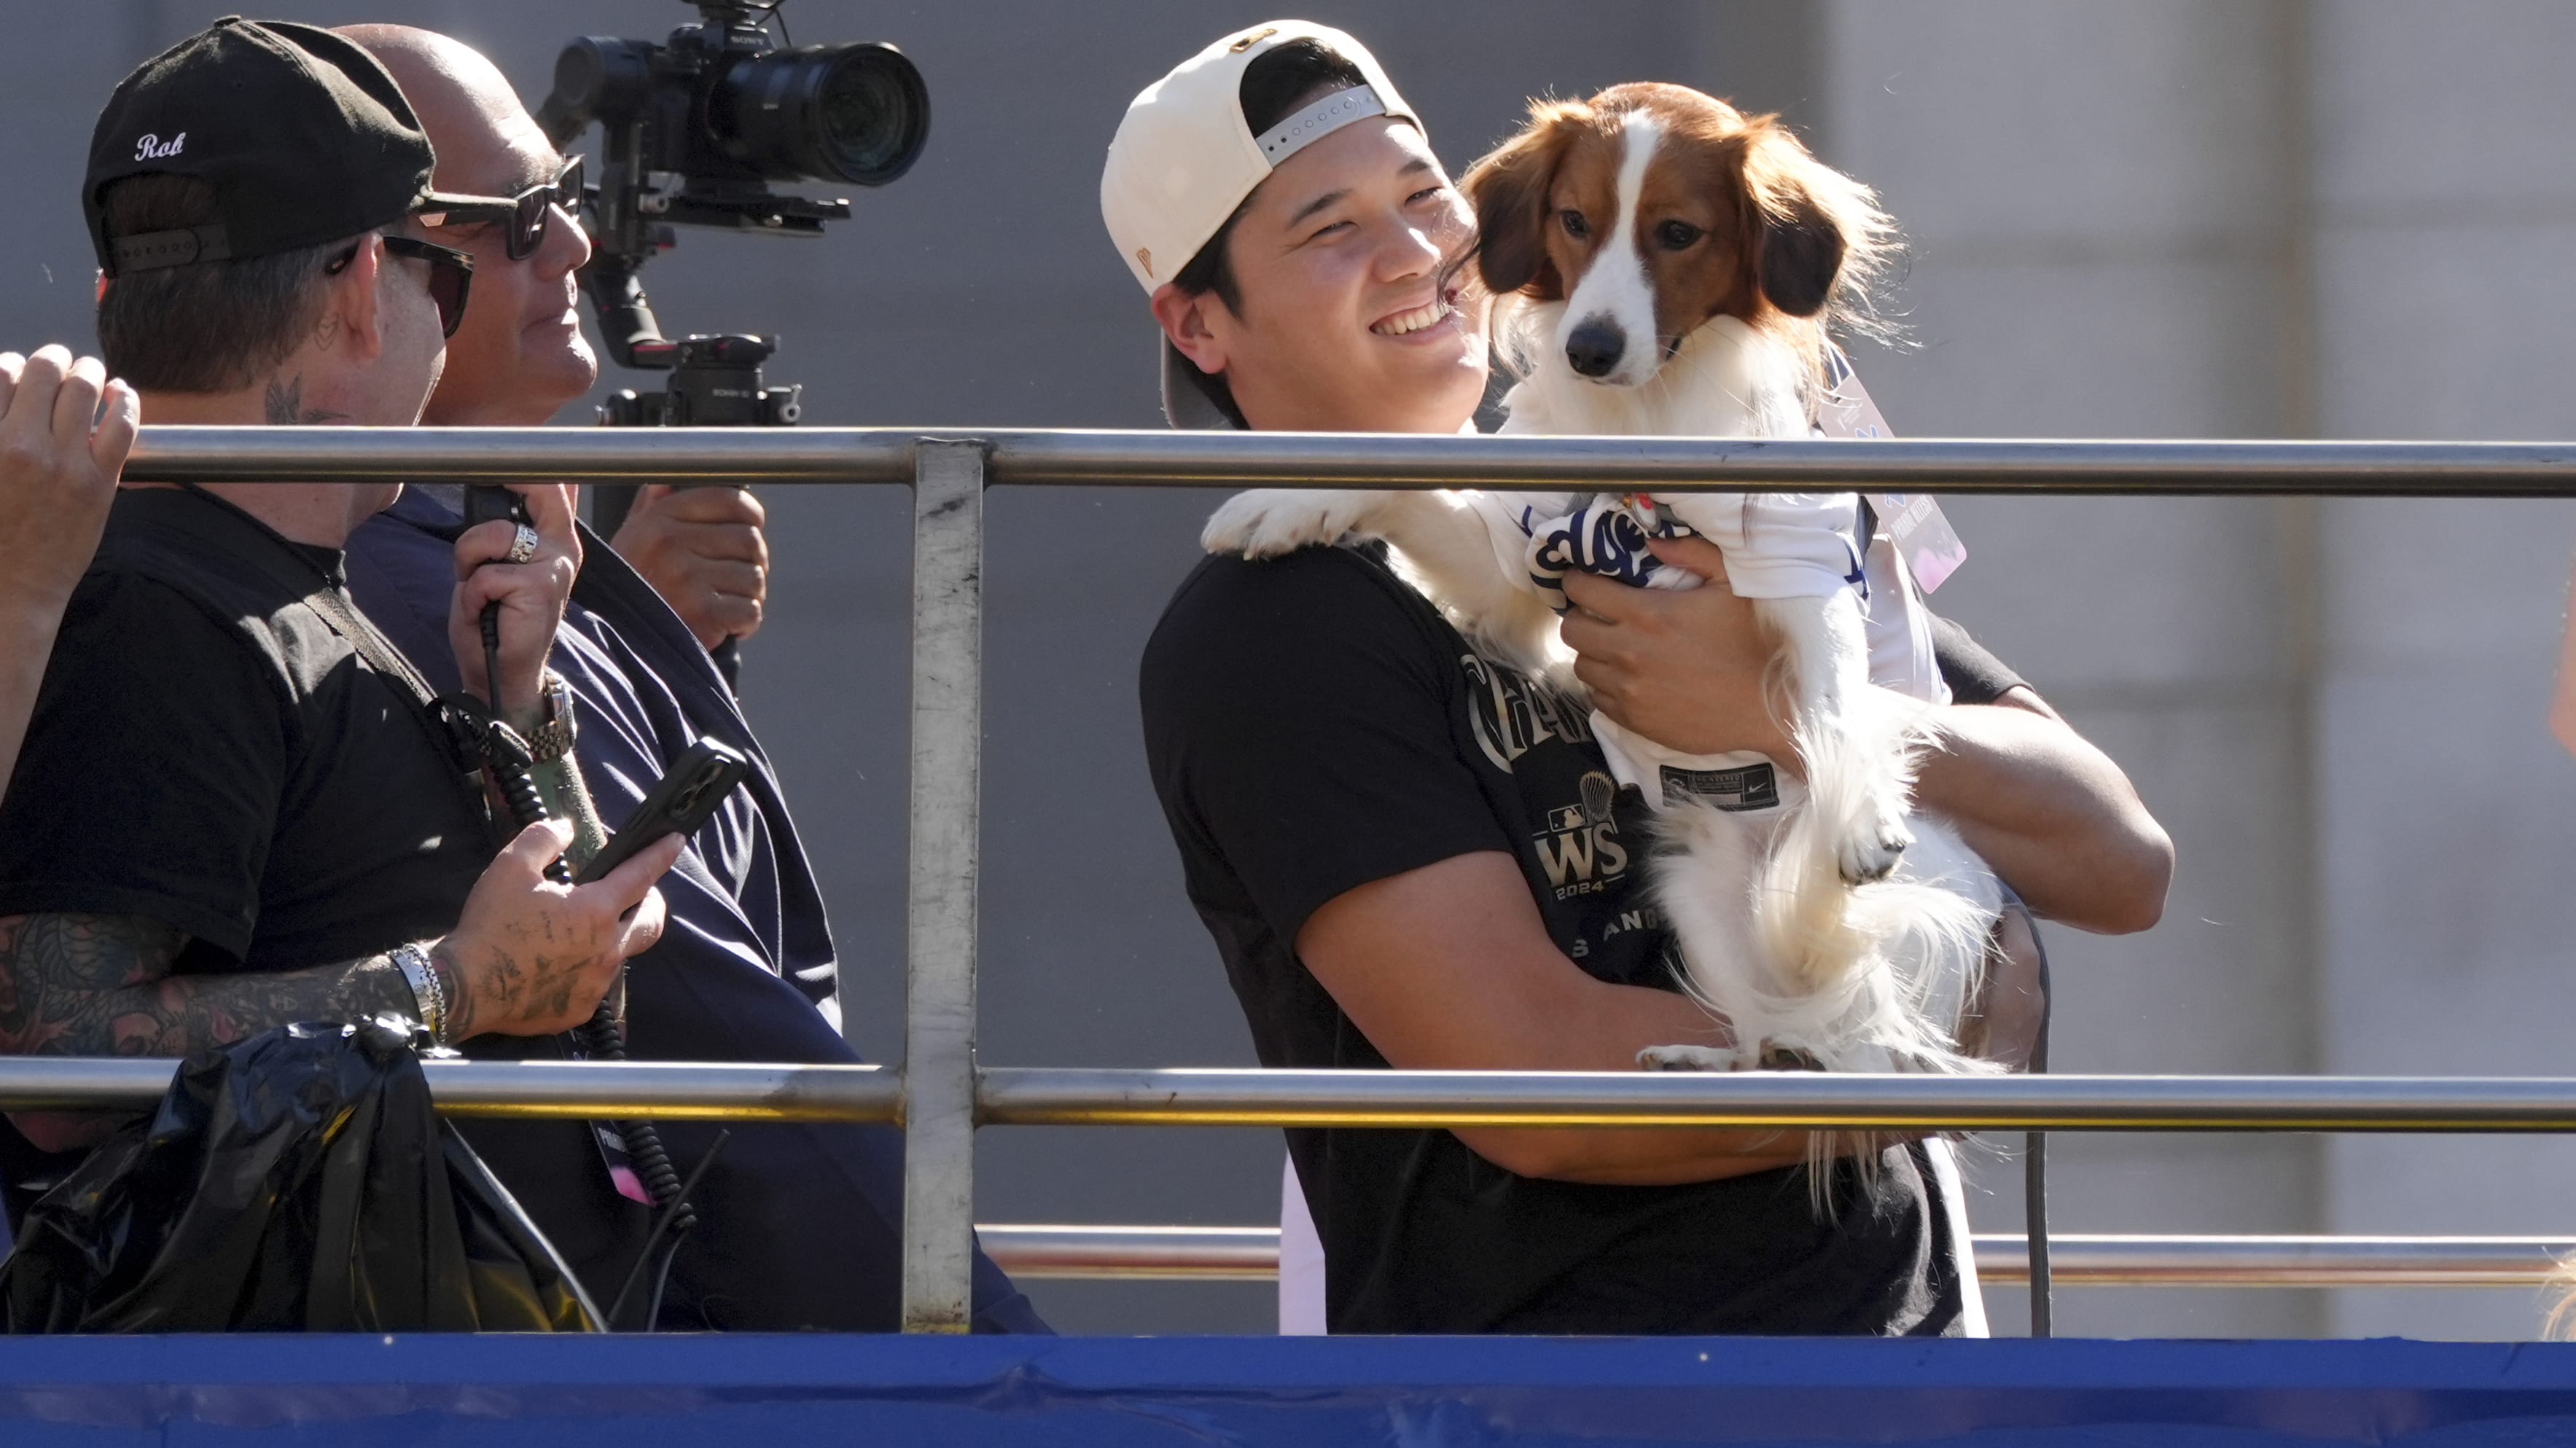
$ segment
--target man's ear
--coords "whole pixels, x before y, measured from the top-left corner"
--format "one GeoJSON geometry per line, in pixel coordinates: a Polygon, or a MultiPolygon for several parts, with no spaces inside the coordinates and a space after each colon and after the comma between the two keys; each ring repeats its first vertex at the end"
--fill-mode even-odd
{"type": "Polygon", "coordinates": [[[403,279],[392,274],[380,239],[372,233],[360,240],[353,258],[339,273],[325,276],[325,306],[312,342],[325,352],[348,347],[353,361],[371,361],[384,350],[387,313],[380,287],[403,279]]]}
{"type": "Polygon", "coordinates": [[[1461,186],[1476,213],[1478,232],[1476,259],[1488,291],[1496,297],[1522,291],[1540,300],[1561,300],[1564,286],[1546,248],[1550,190],[1559,164],[1578,127],[1591,121],[1591,111],[1577,102],[1534,102],[1529,123],[1520,134],[1471,166],[1461,186]]]}
{"type": "Polygon", "coordinates": [[[1169,342],[1204,373],[1218,375],[1226,369],[1226,349],[1222,338],[1210,324],[1209,311],[1222,309],[1223,303],[1213,292],[1192,294],[1169,282],[1152,293],[1151,307],[1169,342]]]}

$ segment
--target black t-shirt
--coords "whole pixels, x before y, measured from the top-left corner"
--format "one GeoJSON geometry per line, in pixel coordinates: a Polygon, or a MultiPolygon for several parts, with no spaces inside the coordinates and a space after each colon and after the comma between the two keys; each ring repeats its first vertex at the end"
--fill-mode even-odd
{"type": "MultiPolygon", "coordinates": [[[[1648,815],[1641,794],[1616,788],[1581,708],[1554,700],[1511,669],[1478,655],[1426,600],[1367,552],[1317,547],[1270,562],[1208,557],[1178,590],[1145,652],[1140,686],[1150,770],[1184,862],[1188,892],[1219,947],[1263,1063],[1274,1068],[1382,1068],[1387,1064],[1294,954],[1294,937],[1315,908],[1354,887],[1466,853],[1502,850],[1519,863],[1554,943],[1593,977],[1616,983],[1675,989],[1669,939],[1643,887],[1648,815]]],[[[1950,1225],[1920,1146],[1887,1150],[1873,1189],[1848,1161],[1833,1168],[1833,1218],[1818,1220],[1803,1167],[1680,1186],[1601,1186],[1522,1177],[1484,1160],[1447,1130],[1295,1129],[1286,1135],[1325,1250],[1328,1321],[1333,1332],[1941,1334],[1961,1331],[1962,1303],[1950,1225]]]]}
{"type": "Polygon", "coordinates": [[[492,831],[475,786],[439,745],[404,686],[371,670],[307,598],[341,579],[338,552],[291,543],[225,502],[200,492],[146,488],[120,494],[94,563],[70,598],[20,758],[0,810],[0,915],[79,912],[144,917],[187,932],[176,972],[286,971],[364,957],[452,930],[468,892],[492,853],[492,831]]]}

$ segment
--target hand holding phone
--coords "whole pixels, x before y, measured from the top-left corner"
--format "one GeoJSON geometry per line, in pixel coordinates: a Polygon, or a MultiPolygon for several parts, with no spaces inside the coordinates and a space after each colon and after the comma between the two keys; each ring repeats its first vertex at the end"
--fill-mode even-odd
{"type": "Polygon", "coordinates": [[[748,762],[742,754],[712,741],[700,740],[685,751],[637,808],[625,826],[618,830],[578,876],[577,883],[593,883],[643,848],[668,835],[690,836],[700,829],[749,773],[748,762]]]}

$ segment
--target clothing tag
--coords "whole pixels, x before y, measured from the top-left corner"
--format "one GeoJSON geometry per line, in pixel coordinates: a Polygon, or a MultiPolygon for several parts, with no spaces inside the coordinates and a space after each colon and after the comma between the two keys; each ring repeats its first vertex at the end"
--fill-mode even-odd
{"type": "MultiPolygon", "coordinates": [[[[1965,562],[1967,550],[1933,498],[1925,495],[1869,494],[1872,507],[1887,526],[1892,541],[1925,594],[1932,593],[1965,562]]],[[[1884,419],[1846,359],[1836,348],[1828,353],[1829,390],[1816,431],[1827,438],[1872,439],[1893,437],[1884,419]]]]}
{"type": "MultiPolygon", "coordinates": [[[[604,1169],[613,1189],[620,1195],[649,1207],[656,1205],[635,1167],[628,1143],[623,1133],[612,1123],[594,1120],[588,1123],[604,1169]]],[[[565,1055],[572,1060],[588,1059],[571,1036],[560,1038],[565,1055]]]]}
{"type": "Polygon", "coordinates": [[[1773,764],[1765,762],[1730,769],[1695,771],[1668,765],[1660,766],[1660,776],[1667,804],[1694,797],[1727,811],[1752,811],[1776,807],[1780,801],[1773,764]]]}
{"type": "Polygon", "coordinates": [[[621,1195],[649,1207],[656,1205],[635,1169],[626,1139],[614,1126],[604,1122],[591,1122],[593,1134],[613,1188],[621,1195]]]}
{"type": "Polygon", "coordinates": [[[1906,560],[1910,570],[1925,594],[1933,592],[1965,562],[1967,550],[1932,497],[1927,495],[1873,494],[1870,501],[1888,527],[1891,540],[1906,560]]]}

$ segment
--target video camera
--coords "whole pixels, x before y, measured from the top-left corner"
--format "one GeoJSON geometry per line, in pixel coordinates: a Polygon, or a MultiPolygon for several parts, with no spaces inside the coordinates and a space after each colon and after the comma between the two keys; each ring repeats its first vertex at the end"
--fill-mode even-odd
{"type": "Polygon", "coordinates": [[[603,422],[630,425],[785,425],[796,421],[799,389],[765,387],[760,367],[776,349],[771,340],[732,334],[663,338],[636,274],[643,263],[676,244],[675,225],[715,226],[779,236],[817,236],[826,222],[848,217],[850,203],[777,193],[770,181],[844,181],[873,188],[900,178],[921,154],[929,124],[928,91],[918,71],[900,51],[883,43],[789,46],[777,0],[689,0],[701,14],[663,42],[587,37],[570,42],[557,59],[552,93],[536,114],[551,143],[563,149],[594,121],[604,129],[599,184],[585,199],[595,255],[581,277],[612,357],[621,366],[675,374],[659,397],[622,393],[603,409],[603,422]]]}

